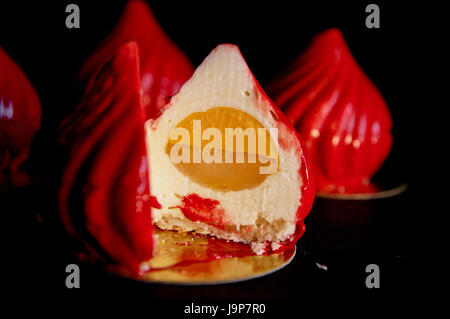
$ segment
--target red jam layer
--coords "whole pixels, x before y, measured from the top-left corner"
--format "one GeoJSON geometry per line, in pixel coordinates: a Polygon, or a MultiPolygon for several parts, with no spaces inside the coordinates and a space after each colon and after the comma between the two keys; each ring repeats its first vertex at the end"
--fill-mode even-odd
{"type": "Polygon", "coordinates": [[[183,197],[181,206],[178,206],[181,210],[185,217],[192,221],[198,221],[206,223],[221,229],[225,229],[225,224],[223,220],[224,213],[224,209],[220,206],[220,202],[216,200],[207,198],[203,198],[196,194],[192,194],[183,197]]]}

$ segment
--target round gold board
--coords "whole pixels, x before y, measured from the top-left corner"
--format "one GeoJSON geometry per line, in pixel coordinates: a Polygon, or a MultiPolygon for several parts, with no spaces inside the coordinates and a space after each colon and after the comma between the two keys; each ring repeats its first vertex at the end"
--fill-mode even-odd
{"type": "MultiPolygon", "coordinates": [[[[211,246],[210,238],[206,236],[173,231],[166,231],[157,229],[155,232],[156,242],[156,252],[150,263],[152,270],[145,274],[134,279],[151,283],[158,283],[188,285],[203,285],[227,283],[232,283],[247,280],[264,276],[279,270],[289,264],[293,259],[295,255],[295,248],[288,250],[284,252],[261,256],[256,256],[232,257],[226,253],[218,259],[211,260],[210,250],[211,246]]],[[[227,241],[220,241],[222,245],[227,246],[227,241]]],[[[217,243],[214,248],[217,250],[217,243]]]]}
{"type": "Polygon", "coordinates": [[[395,187],[387,188],[382,189],[376,192],[370,193],[356,193],[352,194],[342,193],[343,194],[337,193],[318,193],[315,195],[319,198],[331,199],[346,200],[364,200],[379,199],[392,197],[398,195],[402,193],[407,189],[408,185],[405,183],[395,187]]]}

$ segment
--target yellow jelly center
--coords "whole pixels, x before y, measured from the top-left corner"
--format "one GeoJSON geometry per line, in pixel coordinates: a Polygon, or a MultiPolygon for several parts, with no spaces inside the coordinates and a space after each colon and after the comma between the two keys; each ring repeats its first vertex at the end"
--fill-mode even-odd
{"type": "Polygon", "coordinates": [[[264,181],[267,176],[278,172],[278,155],[276,144],[267,129],[262,126],[260,122],[247,113],[230,107],[215,107],[203,112],[194,112],[178,123],[172,131],[166,146],[166,151],[177,169],[193,181],[203,186],[222,191],[234,191],[256,187],[264,181]]]}

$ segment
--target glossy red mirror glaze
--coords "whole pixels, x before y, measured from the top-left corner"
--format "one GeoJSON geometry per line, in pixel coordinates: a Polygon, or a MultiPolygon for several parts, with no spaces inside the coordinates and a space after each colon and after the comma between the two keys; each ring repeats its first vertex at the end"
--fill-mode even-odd
{"type": "Polygon", "coordinates": [[[69,232],[83,239],[91,251],[95,252],[96,256],[106,255],[114,261],[135,273],[145,271],[140,262],[151,259],[153,248],[151,206],[158,206],[157,202],[151,199],[149,191],[144,133],[144,124],[143,107],[141,102],[138,48],[136,42],[130,42],[118,48],[115,54],[95,72],[91,75],[83,98],[73,113],[63,122],[59,143],[67,152],[67,159],[58,196],[62,221],[69,232]]]}
{"type": "Polygon", "coordinates": [[[169,38],[162,29],[146,3],[140,0],[131,0],[127,4],[121,17],[117,25],[111,34],[107,37],[96,51],[87,61],[81,71],[81,78],[84,79],[96,69],[99,64],[107,58],[121,45],[130,41],[137,41],[140,54],[141,85],[143,94],[143,102],[145,110],[146,119],[154,117],[162,106],[166,104],[168,97],[176,93],[184,82],[193,74],[193,67],[189,60],[183,53],[169,38]]]}
{"type": "Polygon", "coordinates": [[[26,76],[15,62],[8,56],[4,50],[0,46],[0,190],[16,187],[23,186],[29,183],[30,179],[24,167],[24,165],[29,155],[29,150],[31,142],[34,136],[39,129],[41,124],[41,106],[37,95],[33,87],[26,76]]]}
{"type": "Polygon", "coordinates": [[[302,137],[313,160],[318,192],[331,193],[360,193],[376,191],[369,180],[378,170],[390,152],[392,141],[391,129],[392,121],[387,105],[377,89],[360,67],[352,55],[340,31],[336,29],[330,29],[316,36],[305,53],[298,57],[290,67],[267,88],[277,105],[281,107],[302,137]]]}
{"type": "MultiPolygon", "coordinates": [[[[301,166],[298,173],[303,182],[301,188],[302,196],[300,201],[300,205],[297,211],[297,224],[295,232],[292,236],[292,238],[280,244],[280,248],[271,252],[279,252],[287,250],[294,247],[296,243],[305,231],[305,226],[304,221],[306,217],[310,212],[313,205],[316,192],[316,179],[311,164],[312,160],[309,154],[309,152],[305,151],[307,149],[305,145],[304,140],[291,124],[288,118],[279,107],[276,106],[260,85],[255,78],[253,78],[262,96],[259,98],[269,100],[271,107],[270,112],[273,118],[285,124],[287,129],[293,133],[300,142],[301,155],[301,166]]],[[[290,142],[282,136],[279,136],[278,142],[283,148],[290,142]]]]}

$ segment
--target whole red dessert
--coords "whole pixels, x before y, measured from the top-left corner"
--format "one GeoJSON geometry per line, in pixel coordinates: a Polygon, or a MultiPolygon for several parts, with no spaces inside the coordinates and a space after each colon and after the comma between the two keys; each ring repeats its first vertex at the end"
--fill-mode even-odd
{"type": "Polygon", "coordinates": [[[139,47],[140,61],[141,84],[145,114],[146,119],[155,116],[163,105],[167,103],[167,98],[177,92],[181,86],[193,73],[193,66],[184,54],[170,39],[163,31],[147,4],[141,0],[132,0],[127,3],[123,13],[116,27],[95,52],[85,63],[80,73],[82,81],[87,77],[103,62],[112,55],[115,50],[123,44],[132,41],[136,41],[139,47]]]}
{"type": "Polygon", "coordinates": [[[387,105],[380,93],[354,59],[339,29],[330,29],[316,36],[305,53],[298,57],[291,66],[268,87],[269,94],[282,109],[301,135],[312,158],[315,171],[318,192],[327,193],[361,193],[372,192],[376,190],[369,180],[377,172],[390,152],[392,141],[391,129],[392,121],[387,105]]]}
{"type": "Polygon", "coordinates": [[[24,186],[30,182],[30,178],[24,166],[29,154],[29,149],[33,138],[40,127],[41,123],[41,107],[39,99],[32,85],[29,81],[18,65],[8,56],[4,50],[0,46],[0,190],[16,187],[24,186]]]}

